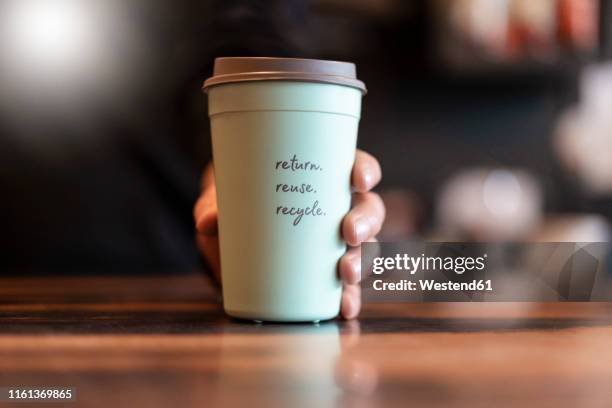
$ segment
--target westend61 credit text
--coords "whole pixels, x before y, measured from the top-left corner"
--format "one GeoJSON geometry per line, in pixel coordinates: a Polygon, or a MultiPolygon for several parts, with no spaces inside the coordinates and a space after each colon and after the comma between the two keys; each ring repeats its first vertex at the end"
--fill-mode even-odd
{"type": "MultiPolygon", "coordinates": [[[[391,257],[375,257],[372,261],[372,272],[376,275],[380,275],[387,271],[402,271],[412,275],[419,271],[451,271],[461,276],[467,271],[481,271],[485,269],[486,265],[487,254],[477,257],[454,257],[426,256],[422,254],[418,256],[411,256],[407,254],[397,254],[391,257]]],[[[407,279],[391,282],[386,282],[380,278],[372,281],[372,288],[377,291],[418,291],[493,291],[492,280],[475,280],[464,282],[455,282],[451,280],[441,282],[431,279],[419,279],[418,283],[407,279]]]]}

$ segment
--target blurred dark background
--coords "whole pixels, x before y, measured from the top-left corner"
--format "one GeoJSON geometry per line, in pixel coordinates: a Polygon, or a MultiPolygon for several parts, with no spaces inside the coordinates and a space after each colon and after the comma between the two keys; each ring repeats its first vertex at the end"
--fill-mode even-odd
{"type": "Polygon", "coordinates": [[[435,239],[586,241],[608,240],[612,200],[612,114],[612,66],[605,61],[612,56],[612,8],[609,0],[452,0],[424,1],[376,0],[248,1],[148,1],[0,0],[0,226],[0,267],[9,273],[75,271],[186,272],[203,267],[194,245],[192,207],[198,195],[200,173],[211,157],[206,102],[199,89],[217,56],[290,56],[354,61],[369,91],[364,101],[358,146],[379,158],[385,175],[379,189],[388,207],[388,219],[380,238],[392,241],[420,237],[435,239]]]}

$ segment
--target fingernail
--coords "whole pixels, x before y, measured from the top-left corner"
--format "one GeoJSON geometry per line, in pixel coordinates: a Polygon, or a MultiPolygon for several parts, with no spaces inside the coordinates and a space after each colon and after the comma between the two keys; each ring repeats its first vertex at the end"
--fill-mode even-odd
{"type": "Polygon", "coordinates": [[[357,256],[355,256],[350,259],[351,268],[353,272],[353,274],[355,278],[353,282],[350,283],[358,283],[361,279],[361,257],[357,256]]]}
{"type": "Polygon", "coordinates": [[[374,178],[374,174],[371,168],[367,167],[362,170],[363,172],[363,178],[365,186],[366,189],[370,189],[372,186],[374,178]]]}
{"type": "Polygon", "coordinates": [[[354,228],[356,240],[360,243],[364,241],[369,237],[371,228],[369,221],[366,217],[359,217],[355,222],[354,228]]]}

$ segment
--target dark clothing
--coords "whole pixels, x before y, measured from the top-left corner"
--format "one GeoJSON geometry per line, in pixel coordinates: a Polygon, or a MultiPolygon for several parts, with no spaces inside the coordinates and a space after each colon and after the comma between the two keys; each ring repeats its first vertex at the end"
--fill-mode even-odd
{"type": "MultiPolygon", "coordinates": [[[[291,44],[290,32],[298,27],[303,16],[301,2],[241,1],[195,2],[187,5],[147,0],[115,3],[125,19],[124,27],[110,27],[105,41],[111,42],[113,63],[121,67],[107,84],[70,82],[56,95],[39,94],[31,100],[24,96],[18,109],[8,95],[1,93],[0,114],[0,227],[0,268],[9,273],[40,272],[186,272],[203,267],[194,243],[193,205],[199,194],[200,175],[210,156],[206,102],[199,89],[203,81],[210,74],[215,56],[233,55],[299,55],[299,44],[291,44]],[[111,31],[125,29],[124,37],[111,31]]],[[[12,79],[0,74],[0,89],[12,79]]]]}

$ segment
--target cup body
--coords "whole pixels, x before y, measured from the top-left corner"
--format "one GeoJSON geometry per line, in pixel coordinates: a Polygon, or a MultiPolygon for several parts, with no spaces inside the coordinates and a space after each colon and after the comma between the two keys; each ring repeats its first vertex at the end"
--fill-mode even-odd
{"type": "Polygon", "coordinates": [[[262,321],[315,321],[333,318],[338,314],[341,300],[341,283],[338,277],[337,265],[346,248],[341,236],[341,221],[350,208],[351,195],[350,182],[355,153],[362,94],[358,89],[336,84],[292,81],[247,81],[214,86],[208,90],[219,219],[219,232],[224,310],[231,316],[262,321]]]}

